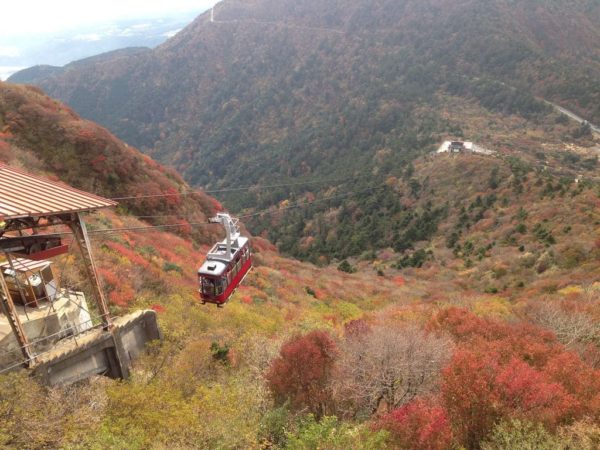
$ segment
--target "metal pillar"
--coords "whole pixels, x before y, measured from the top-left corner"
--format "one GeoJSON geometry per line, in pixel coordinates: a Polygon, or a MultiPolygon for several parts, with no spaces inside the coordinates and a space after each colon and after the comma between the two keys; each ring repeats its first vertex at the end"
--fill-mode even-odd
{"type": "Polygon", "coordinates": [[[25,364],[30,367],[35,360],[35,356],[32,350],[26,334],[21,322],[16,312],[15,307],[3,274],[0,274],[0,284],[5,294],[4,296],[0,294],[0,302],[3,312],[6,316],[24,357],[26,359],[25,364]]]}
{"type": "MultiPolygon", "coordinates": [[[[27,310],[28,304],[25,291],[24,290],[19,279],[18,274],[14,266],[12,258],[9,253],[4,253],[7,259],[11,269],[14,274],[16,284],[24,306],[24,310],[27,321],[29,318],[27,310]]],[[[27,280],[27,275],[25,272],[25,274],[27,280]]]]}
{"type": "Polygon", "coordinates": [[[101,287],[92,253],[92,250],[84,220],[79,213],[69,222],[69,226],[73,232],[85,264],[86,270],[96,298],[96,302],[99,309],[103,324],[105,329],[111,329],[113,326],[105,297],[101,287]]]}

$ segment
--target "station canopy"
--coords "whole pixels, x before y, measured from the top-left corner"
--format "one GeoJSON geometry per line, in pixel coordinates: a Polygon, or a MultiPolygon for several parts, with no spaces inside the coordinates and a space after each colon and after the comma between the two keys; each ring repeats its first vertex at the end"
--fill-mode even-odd
{"type": "Polygon", "coordinates": [[[116,202],[79,190],[62,183],[49,180],[23,172],[0,162],[0,217],[6,220],[30,217],[44,217],[72,213],[86,212],[104,208],[116,206],[116,202]]]}

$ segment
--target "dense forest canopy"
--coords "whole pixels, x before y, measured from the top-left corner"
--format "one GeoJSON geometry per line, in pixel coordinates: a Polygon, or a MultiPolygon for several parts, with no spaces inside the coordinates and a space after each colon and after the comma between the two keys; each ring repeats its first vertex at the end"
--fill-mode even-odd
{"type": "MultiPolygon", "coordinates": [[[[576,123],[540,99],[553,100],[597,121],[598,1],[425,0],[387,1],[224,1],[190,26],[157,50],[97,59],[72,66],[42,81],[44,88],[149,153],[181,169],[189,182],[209,187],[255,186],[220,198],[234,210],[268,210],[250,224],[257,235],[269,236],[282,250],[317,265],[281,256],[263,236],[252,237],[254,268],[223,310],[199,305],[197,267],[218,234],[201,223],[222,206],[204,194],[179,196],[190,189],[184,179],[35,88],[0,83],[0,161],[106,196],[172,193],[171,197],[140,198],[89,218],[89,227],[122,229],[93,238],[94,253],[112,315],[143,307],[156,310],[165,339],[150,346],[124,382],[95,378],[68,387],[44,388],[24,372],[0,375],[0,446],[18,448],[66,448],[445,449],[598,448],[600,432],[600,185],[597,175],[599,139],[589,125],[576,123]],[[445,139],[472,140],[490,153],[433,154],[445,139]],[[178,235],[147,227],[154,222],[182,224],[178,235]]],[[[66,254],[60,262],[68,278],[82,279],[66,254]]]]}
{"type": "MultiPolygon", "coordinates": [[[[464,137],[460,115],[442,112],[440,96],[457,96],[503,116],[515,115],[537,123],[553,111],[541,98],[565,105],[593,121],[600,121],[599,77],[600,5],[595,1],[543,2],[538,1],[474,0],[459,2],[442,0],[364,1],[223,1],[211,12],[204,13],[180,33],[153,51],[122,53],[75,64],[38,82],[46,91],[70,104],[79,113],[108,127],[112,132],[160,161],[178,169],[191,185],[216,188],[369,176],[382,184],[388,176],[401,177],[415,158],[430,152],[446,137],[464,137]]],[[[268,194],[222,197],[230,211],[263,208],[308,192],[307,187],[302,191],[276,190],[268,194]]],[[[276,231],[267,235],[296,256],[304,255],[285,242],[295,237],[276,231]]],[[[334,182],[310,189],[311,195],[346,189],[334,182]]],[[[334,251],[341,256],[360,253],[364,245],[334,251]]],[[[357,223],[357,233],[371,233],[367,224],[357,223]]],[[[395,245],[392,236],[380,241],[380,246],[395,245]]],[[[270,227],[249,224],[256,234],[270,227]]],[[[366,207],[371,213],[386,217],[385,211],[366,207]]],[[[348,210],[350,200],[343,200],[340,205],[348,210]]],[[[313,259],[324,252],[313,248],[313,259]]],[[[301,230],[301,220],[290,228],[301,230]]],[[[483,144],[492,144],[482,132],[483,144]]]]}

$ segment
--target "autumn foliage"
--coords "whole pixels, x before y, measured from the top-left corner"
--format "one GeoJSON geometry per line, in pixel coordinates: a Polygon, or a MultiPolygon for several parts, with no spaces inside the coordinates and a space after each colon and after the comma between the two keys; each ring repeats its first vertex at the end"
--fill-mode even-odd
{"type": "Polygon", "coordinates": [[[448,449],[452,442],[452,430],[446,410],[431,399],[417,399],[385,415],[377,421],[375,428],[387,430],[392,436],[394,444],[401,448],[416,448],[424,450],[441,450],[448,449]]]}
{"type": "Polygon", "coordinates": [[[510,323],[480,318],[465,310],[451,308],[441,312],[430,322],[430,326],[451,333],[459,344],[448,366],[444,369],[440,388],[442,401],[449,418],[456,440],[468,448],[479,448],[480,443],[500,420],[514,418],[541,423],[550,430],[575,420],[590,416],[597,417],[600,385],[600,372],[588,366],[575,354],[565,349],[552,333],[527,323],[510,323]]]}
{"type": "Polygon", "coordinates": [[[578,401],[558,383],[554,382],[548,374],[536,370],[522,361],[515,358],[503,364],[499,354],[482,355],[460,349],[444,372],[441,388],[443,400],[450,417],[453,428],[459,441],[469,448],[477,448],[478,444],[491,430],[494,424],[502,418],[515,417],[539,421],[549,426],[555,426],[568,420],[577,411],[578,401]]]}
{"type": "Polygon", "coordinates": [[[302,336],[296,337],[283,344],[279,356],[272,363],[267,375],[268,385],[277,403],[282,404],[289,400],[293,409],[307,409],[319,417],[326,412],[331,400],[329,384],[337,354],[336,344],[328,333],[323,331],[314,331],[302,336]]]}

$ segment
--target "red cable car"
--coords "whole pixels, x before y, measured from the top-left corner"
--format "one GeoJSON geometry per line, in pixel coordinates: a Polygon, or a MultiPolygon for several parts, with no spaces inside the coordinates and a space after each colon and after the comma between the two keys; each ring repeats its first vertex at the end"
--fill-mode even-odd
{"type": "Polygon", "coordinates": [[[252,266],[252,260],[248,237],[241,236],[237,224],[237,220],[233,219],[226,213],[218,213],[216,217],[208,220],[212,223],[220,223],[225,227],[226,237],[223,241],[216,243],[207,255],[206,259],[198,271],[200,287],[199,291],[203,304],[212,303],[221,308],[233,294],[235,290],[243,280],[252,266]]]}

